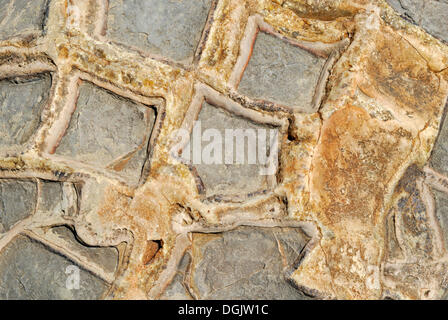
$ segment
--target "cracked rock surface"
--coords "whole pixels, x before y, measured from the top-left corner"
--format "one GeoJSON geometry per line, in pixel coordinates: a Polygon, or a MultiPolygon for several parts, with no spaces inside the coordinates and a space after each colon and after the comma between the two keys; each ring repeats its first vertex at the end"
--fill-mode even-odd
{"type": "Polygon", "coordinates": [[[438,299],[448,297],[448,121],[446,114],[448,91],[448,29],[444,19],[448,14],[447,0],[75,0],[0,1],[0,299],[438,299]]]}

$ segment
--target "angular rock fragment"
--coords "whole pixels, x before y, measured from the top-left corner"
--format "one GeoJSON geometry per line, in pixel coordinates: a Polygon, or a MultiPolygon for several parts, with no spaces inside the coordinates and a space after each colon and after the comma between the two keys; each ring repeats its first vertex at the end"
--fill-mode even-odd
{"type": "Polygon", "coordinates": [[[0,179],[0,233],[10,230],[13,225],[33,214],[36,205],[37,195],[37,186],[35,181],[29,180],[0,179]]]}
{"type": "Polygon", "coordinates": [[[35,0],[31,1],[27,0],[0,0],[0,41],[9,38],[31,34],[42,31],[45,25],[47,7],[48,5],[48,0],[35,0]]]}
{"type": "Polygon", "coordinates": [[[447,249],[448,247],[448,196],[446,193],[435,190],[433,190],[433,191],[435,198],[436,212],[444,237],[444,244],[447,249]]]}
{"type": "Polygon", "coordinates": [[[238,229],[220,234],[193,234],[191,275],[189,286],[199,299],[306,299],[304,295],[290,284],[287,279],[287,273],[296,263],[301,251],[307,242],[307,238],[296,228],[263,228],[242,227],[238,229]]]}
{"type": "Polygon", "coordinates": [[[189,266],[191,262],[191,255],[187,252],[184,256],[179,264],[178,269],[173,279],[164,292],[160,299],[165,300],[191,300],[192,298],[188,291],[185,284],[185,280],[187,276],[187,271],[189,266]]]}
{"type": "Polygon", "coordinates": [[[258,124],[247,119],[231,114],[223,109],[204,102],[202,109],[195,124],[188,146],[183,150],[188,154],[205,188],[206,197],[228,197],[234,195],[249,194],[266,190],[270,188],[268,180],[271,175],[265,175],[262,169],[269,166],[270,147],[274,146],[273,141],[277,128],[263,124],[258,124]],[[263,154],[261,157],[259,152],[263,154]]]}
{"type": "Polygon", "coordinates": [[[19,151],[21,146],[28,142],[39,126],[41,118],[41,113],[49,97],[51,85],[51,76],[48,74],[42,74],[31,76],[0,80],[0,150],[14,150],[19,151]]]}
{"type": "Polygon", "coordinates": [[[56,241],[66,249],[85,260],[95,264],[107,272],[112,274],[116,271],[118,263],[118,249],[111,247],[96,247],[88,246],[82,243],[69,228],[61,226],[50,229],[48,236],[51,241],[56,241]]]}
{"type": "Polygon", "coordinates": [[[298,107],[308,112],[313,112],[312,107],[312,102],[321,72],[325,63],[325,59],[320,58],[305,50],[288,43],[281,39],[263,32],[259,32],[255,42],[252,55],[246,68],[238,88],[239,92],[253,99],[262,99],[292,107],[298,107]]]}
{"type": "Polygon", "coordinates": [[[153,109],[120,97],[104,89],[98,87],[88,82],[84,82],[80,87],[77,105],[69,126],[57,149],[56,154],[72,158],[96,167],[107,168],[118,172],[132,183],[136,184],[141,176],[141,172],[148,155],[148,145],[150,136],[155,119],[155,113],[153,109]]]}
{"type": "Polygon", "coordinates": [[[136,47],[150,53],[163,56],[178,61],[191,61],[200,40],[203,29],[205,25],[211,4],[211,0],[149,0],[145,1],[133,0],[110,0],[109,6],[107,36],[115,41],[120,42],[129,46],[136,47]]]}
{"type": "Polygon", "coordinates": [[[22,299],[39,300],[48,299],[52,300],[59,299],[97,299],[101,297],[109,286],[102,280],[77,265],[69,259],[56,253],[40,243],[26,236],[18,236],[4,248],[0,254],[0,299],[22,299]],[[79,274],[79,283],[77,277],[79,274]]]}
{"type": "Polygon", "coordinates": [[[37,213],[44,215],[46,218],[73,217],[77,212],[77,197],[75,188],[72,183],[55,181],[41,180],[40,189],[40,197],[37,210],[37,213]]]}
{"type": "Polygon", "coordinates": [[[404,18],[420,26],[433,36],[448,43],[448,26],[446,22],[446,18],[448,14],[448,2],[441,0],[388,0],[388,3],[404,18]]]}
{"type": "Polygon", "coordinates": [[[441,173],[447,175],[448,173],[448,120],[446,116],[445,116],[440,126],[439,135],[434,146],[429,163],[432,168],[441,173]]]}

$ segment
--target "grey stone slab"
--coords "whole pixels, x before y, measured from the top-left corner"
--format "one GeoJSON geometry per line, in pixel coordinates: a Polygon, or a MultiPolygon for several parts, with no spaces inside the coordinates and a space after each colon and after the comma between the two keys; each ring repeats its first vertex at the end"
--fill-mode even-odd
{"type": "Polygon", "coordinates": [[[438,218],[441,228],[443,232],[445,242],[445,246],[448,247],[448,195],[442,192],[433,189],[433,193],[435,197],[436,203],[436,214],[438,218]]]}
{"type": "Polygon", "coordinates": [[[38,128],[40,121],[41,112],[49,97],[51,86],[51,76],[48,74],[43,74],[30,77],[25,77],[3,80],[0,81],[0,149],[12,149],[20,147],[28,141],[38,128]]]}
{"type": "Polygon", "coordinates": [[[109,5],[107,36],[115,41],[158,55],[178,61],[191,61],[202,34],[211,4],[211,0],[148,0],[144,1],[136,0],[110,0],[109,5]]]}
{"type": "Polygon", "coordinates": [[[74,234],[69,228],[63,226],[50,229],[52,230],[50,231],[66,243],[65,248],[77,254],[87,258],[90,261],[102,267],[106,271],[112,273],[116,271],[118,264],[119,257],[118,256],[118,250],[113,247],[96,247],[88,246],[82,243],[74,234]]]}
{"type": "Polygon", "coordinates": [[[421,26],[428,32],[434,36],[448,43],[448,25],[447,21],[448,13],[448,3],[440,1],[428,1],[424,6],[423,12],[421,18],[421,26]]]}
{"type": "Polygon", "coordinates": [[[0,179],[0,232],[8,231],[13,225],[31,215],[34,211],[36,205],[37,195],[37,187],[36,182],[29,180],[0,179]]]}
{"type": "Polygon", "coordinates": [[[3,249],[0,255],[0,299],[15,300],[15,299],[34,300],[40,300],[47,299],[51,300],[64,299],[99,299],[109,286],[106,283],[89,272],[81,268],[79,270],[79,289],[71,285],[70,277],[74,274],[70,268],[76,267],[75,263],[67,258],[52,251],[42,244],[24,236],[17,237],[3,249]]]}
{"type": "Polygon", "coordinates": [[[77,105],[68,129],[57,149],[56,154],[64,156],[98,167],[114,170],[133,183],[137,183],[140,177],[142,169],[148,154],[147,149],[151,131],[155,121],[155,112],[152,108],[144,106],[118,96],[104,89],[98,87],[88,82],[84,82],[80,87],[77,105]]]}
{"type": "Polygon", "coordinates": [[[448,15],[448,2],[444,0],[387,0],[388,2],[401,16],[426,30],[427,32],[443,41],[448,42],[448,25],[446,22],[446,18],[448,15]]]}
{"type": "Polygon", "coordinates": [[[4,40],[8,38],[25,35],[43,30],[45,22],[45,15],[47,8],[48,0],[0,0],[0,40],[4,40]]]}
{"type": "Polygon", "coordinates": [[[283,104],[292,107],[300,107],[311,112],[313,96],[322,70],[325,63],[325,59],[320,58],[303,49],[292,45],[281,39],[263,32],[259,32],[254,45],[253,52],[238,88],[239,92],[253,99],[261,99],[283,104]]]}
{"type": "MultiPolygon", "coordinates": [[[[268,189],[267,176],[260,174],[260,169],[265,167],[265,162],[256,155],[258,146],[262,147],[257,141],[253,142],[246,138],[244,141],[244,160],[242,164],[237,162],[238,147],[242,147],[238,143],[237,139],[233,139],[233,151],[234,157],[231,163],[226,164],[225,157],[226,148],[230,149],[230,145],[225,142],[226,130],[251,130],[255,133],[257,138],[263,134],[258,130],[266,130],[265,135],[266,152],[269,156],[270,136],[270,130],[275,128],[265,125],[254,123],[244,118],[238,117],[229,113],[223,109],[209,104],[205,102],[196,122],[196,125],[201,127],[200,136],[205,138],[204,135],[208,130],[216,130],[222,142],[217,144],[221,153],[221,157],[216,156],[216,161],[211,162],[210,160],[214,160],[215,152],[208,152],[208,146],[215,142],[219,142],[219,138],[213,137],[208,141],[204,140],[201,144],[200,150],[195,144],[194,139],[198,139],[194,130],[191,136],[190,141],[185,150],[190,149],[190,158],[205,188],[206,197],[223,196],[246,193],[247,194],[268,189]],[[200,161],[196,160],[194,154],[195,150],[199,150],[201,157],[200,161]],[[249,153],[256,156],[256,162],[249,162],[249,153]],[[210,155],[213,157],[204,157],[204,155],[210,155]]],[[[220,154],[218,150],[216,154],[220,154]]]]}
{"type": "Polygon", "coordinates": [[[442,120],[442,121],[437,139],[435,144],[430,158],[429,163],[435,170],[448,176],[448,118],[446,115],[442,120]]]}
{"type": "Polygon", "coordinates": [[[37,211],[47,217],[52,217],[50,218],[73,216],[77,213],[77,196],[75,188],[73,184],[68,182],[59,182],[55,181],[41,180],[40,189],[40,196],[37,211]]]}
{"type": "Polygon", "coordinates": [[[191,255],[187,252],[184,256],[179,264],[176,274],[171,282],[165,290],[161,298],[163,300],[191,300],[192,298],[188,292],[184,284],[187,270],[191,262],[191,255]]]}
{"type": "Polygon", "coordinates": [[[299,230],[294,228],[263,228],[241,227],[235,230],[215,235],[205,235],[193,234],[193,246],[195,253],[193,257],[194,265],[191,272],[192,282],[200,299],[265,299],[269,300],[280,299],[307,299],[304,295],[290,284],[286,278],[285,271],[290,269],[298,257],[307,240],[299,230]],[[283,249],[287,247],[296,253],[292,256],[288,254],[282,255],[283,249]]]}

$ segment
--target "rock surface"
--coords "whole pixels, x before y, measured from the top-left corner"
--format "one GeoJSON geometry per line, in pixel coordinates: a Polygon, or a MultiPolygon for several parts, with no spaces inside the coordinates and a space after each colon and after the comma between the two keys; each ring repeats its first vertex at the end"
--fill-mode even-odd
{"type": "Polygon", "coordinates": [[[89,272],[79,268],[79,289],[73,289],[67,288],[67,280],[70,274],[70,267],[77,266],[73,262],[66,258],[53,252],[43,245],[25,236],[19,236],[10,243],[2,252],[0,256],[0,279],[0,295],[1,299],[7,299],[11,300],[16,299],[50,300],[61,299],[98,299],[106,291],[108,287],[106,283],[89,272]]]}
{"type": "Polygon", "coordinates": [[[42,31],[45,25],[46,19],[46,13],[48,4],[48,0],[35,0],[31,1],[23,0],[0,0],[0,40],[4,40],[8,38],[16,37],[31,34],[42,31]]]}
{"type": "MultiPolygon", "coordinates": [[[[7,299],[79,298],[86,299],[306,299],[439,299],[447,296],[447,207],[448,181],[445,111],[448,93],[448,50],[444,16],[447,0],[390,0],[395,10],[384,0],[172,0],[50,1],[43,17],[44,1],[0,1],[0,104],[0,297],[7,299]],[[185,163],[172,153],[178,129],[189,132],[201,120],[201,134],[212,128],[198,152],[211,155],[210,137],[223,136],[228,129],[278,129],[279,153],[274,157],[278,165],[270,176],[259,175],[261,163],[185,163]],[[74,269],[69,266],[79,266],[80,290],[70,289],[74,269]]],[[[255,156],[241,141],[234,144],[238,155],[255,156]]]]}
{"type": "MultiPolygon", "coordinates": [[[[271,132],[276,128],[257,124],[245,118],[233,115],[223,109],[204,102],[197,121],[199,137],[194,130],[186,150],[190,149],[190,158],[205,188],[206,197],[216,197],[227,196],[244,193],[249,194],[263,191],[269,189],[267,176],[260,173],[262,168],[267,166],[266,160],[257,156],[258,148],[264,151],[268,160],[271,132]],[[233,149],[231,143],[226,143],[226,130],[241,130],[241,139],[233,136],[233,149]],[[195,139],[202,139],[202,148],[198,151],[202,158],[195,164],[195,139]],[[257,143],[258,139],[264,141],[266,147],[262,149],[262,145],[257,143]],[[226,153],[233,154],[233,158],[226,158],[226,153]],[[246,130],[250,131],[248,135],[244,135],[246,130]],[[239,162],[237,157],[241,157],[241,161],[239,162]],[[250,160],[253,155],[254,159],[250,160]]],[[[231,131],[237,135],[237,131],[231,131]]]]}
{"type": "Polygon", "coordinates": [[[403,17],[420,26],[433,36],[443,41],[448,42],[448,27],[446,23],[446,17],[448,13],[448,2],[444,0],[388,0],[389,4],[403,17]]]}
{"type": "Polygon", "coordinates": [[[27,180],[0,179],[0,232],[5,232],[11,229],[12,226],[21,220],[33,214],[36,206],[37,196],[37,186],[35,181],[27,180]]]}
{"type": "Polygon", "coordinates": [[[259,32],[255,41],[253,52],[238,88],[241,93],[255,99],[262,99],[282,104],[293,107],[299,107],[305,110],[314,111],[309,110],[314,96],[316,87],[326,59],[320,58],[303,49],[294,46],[285,41],[263,32],[259,32]]]}
{"type": "Polygon", "coordinates": [[[136,0],[112,0],[109,5],[108,26],[107,35],[114,40],[130,46],[139,48],[149,53],[158,55],[178,61],[186,61],[191,62],[205,25],[211,4],[211,0],[176,1],[177,0],[150,0],[143,2],[136,0]]]}
{"type": "Polygon", "coordinates": [[[4,150],[10,149],[13,147],[18,150],[18,148],[28,142],[37,129],[40,123],[42,110],[47,102],[51,85],[51,77],[48,73],[37,76],[33,75],[29,77],[19,77],[14,79],[0,80],[0,148],[4,150]]]}
{"type": "Polygon", "coordinates": [[[137,104],[117,96],[110,92],[86,82],[81,85],[76,109],[67,132],[61,141],[55,153],[99,167],[109,167],[121,173],[133,183],[137,183],[140,178],[141,172],[148,155],[148,143],[155,118],[155,114],[152,108],[137,104]],[[102,122],[97,122],[98,117],[102,118],[102,122]]]}

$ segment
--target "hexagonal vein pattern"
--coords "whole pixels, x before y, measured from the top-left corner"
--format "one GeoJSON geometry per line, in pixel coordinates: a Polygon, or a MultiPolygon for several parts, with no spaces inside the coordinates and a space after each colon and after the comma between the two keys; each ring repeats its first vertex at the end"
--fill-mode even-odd
{"type": "Polygon", "coordinates": [[[305,50],[295,46],[277,37],[263,32],[259,32],[255,41],[252,55],[246,68],[238,88],[239,92],[251,98],[266,100],[292,107],[298,106],[305,109],[311,105],[319,79],[321,73],[325,64],[325,59],[316,56],[305,50]]]}
{"type": "Polygon", "coordinates": [[[0,0],[0,40],[4,40],[8,38],[19,36],[42,31],[45,23],[45,14],[48,4],[48,0],[0,0]]]}
{"type": "Polygon", "coordinates": [[[197,46],[201,38],[212,0],[148,0],[144,1],[136,0],[110,0],[107,27],[107,36],[118,42],[141,49],[147,52],[169,58],[173,60],[191,62],[197,46]]]}
{"type": "Polygon", "coordinates": [[[48,74],[35,75],[37,76],[21,77],[12,79],[0,80],[0,133],[0,150],[20,150],[19,147],[25,144],[30,139],[37,129],[39,125],[42,111],[46,103],[50,93],[51,83],[51,76],[48,74]]]}
{"type": "Polygon", "coordinates": [[[72,261],[67,258],[56,253],[44,245],[26,236],[18,236],[4,248],[0,254],[0,299],[31,299],[35,300],[44,299],[99,299],[108,286],[105,282],[84,269],[79,267],[72,261]],[[67,286],[67,278],[70,274],[69,272],[73,267],[78,268],[80,277],[79,285],[79,289],[71,290],[67,286]]]}
{"type": "Polygon", "coordinates": [[[155,113],[153,109],[120,97],[104,89],[98,87],[88,82],[83,82],[79,90],[79,96],[75,112],[72,116],[68,130],[56,150],[56,154],[72,158],[88,164],[104,168],[108,167],[121,174],[134,184],[138,182],[144,164],[148,154],[148,144],[151,131],[155,121],[155,113]]]}

